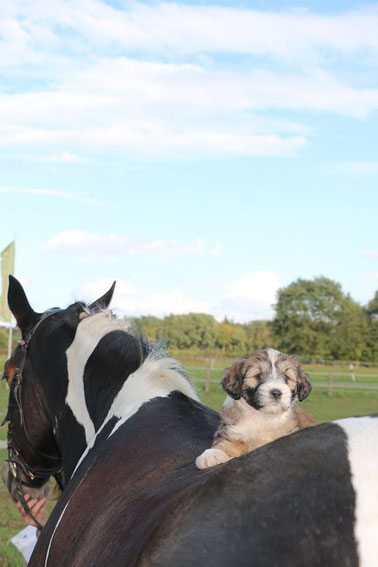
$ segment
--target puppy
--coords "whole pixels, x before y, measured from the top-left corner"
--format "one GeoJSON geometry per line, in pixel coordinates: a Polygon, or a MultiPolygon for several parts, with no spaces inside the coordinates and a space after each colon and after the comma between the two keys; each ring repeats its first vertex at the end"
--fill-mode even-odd
{"type": "Polygon", "coordinates": [[[288,356],[273,349],[265,349],[237,361],[224,373],[222,387],[228,394],[221,413],[221,423],[214,437],[212,448],[205,450],[196,460],[196,466],[200,469],[209,468],[251,451],[278,438],[314,424],[314,419],[295,406],[295,399],[302,401],[310,394],[311,384],[308,377],[301,368],[299,360],[296,356],[288,356]]]}

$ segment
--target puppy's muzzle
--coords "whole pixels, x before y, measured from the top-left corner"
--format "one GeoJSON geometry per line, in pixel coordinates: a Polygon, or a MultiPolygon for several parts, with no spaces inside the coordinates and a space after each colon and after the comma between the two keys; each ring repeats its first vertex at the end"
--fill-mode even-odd
{"type": "Polygon", "coordinates": [[[270,389],[270,393],[273,398],[278,401],[282,395],[282,391],[276,388],[271,390],[270,389]]]}

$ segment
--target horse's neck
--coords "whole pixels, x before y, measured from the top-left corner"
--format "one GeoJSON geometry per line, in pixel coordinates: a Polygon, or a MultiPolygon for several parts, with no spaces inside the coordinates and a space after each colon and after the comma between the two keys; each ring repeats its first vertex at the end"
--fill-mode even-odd
{"type": "Polygon", "coordinates": [[[67,407],[64,412],[61,413],[59,419],[57,420],[56,435],[62,458],[63,466],[66,479],[70,478],[75,468],[77,463],[87,446],[84,429],[77,421],[70,410],[67,407]]]}
{"type": "Polygon", "coordinates": [[[181,373],[176,360],[169,357],[156,357],[152,355],[145,360],[135,372],[130,373],[113,400],[105,417],[99,427],[95,427],[94,423],[89,424],[90,416],[89,411],[85,414],[87,419],[86,428],[82,424],[82,439],[81,446],[87,445],[79,461],[79,465],[92,447],[113,435],[118,429],[135,415],[147,402],[159,398],[168,398],[174,392],[178,392],[188,399],[199,400],[193,387],[181,373]],[[85,437],[84,430],[94,432],[91,436],[85,437]]]}
{"type": "Polygon", "coordinates": [[[67,393],[65,399],[65,404],[59,420],[60,442],[65,468],[73,470],[78,460],[87,447],[91,444],[97,432],[107,417],[113,402],[128,376],[137,369],[141,361],[140,343],[128,332],[123,322],[118,322],[111,319],[104,313],[100,313],[81,322],[78,327],[73,341],[66,352],[67,366],[67,393]]]}
{"type": "Polygon", "coordinates": [[[143,404],[157,397],[168,397],[172,392],[177,391],[192,399],[198,400],[195,390],[182,374],[180,366],[175,360],[155,351],[146,356],[146,349],[139,339],[130,334],[123,323],[111,320],[102,313],[83,320],[79,325],[74,340],[66,352],[68,384],[64,410],[61,421],[61,444],[64,464],[71,472],[77,462],[82,458],[105,431],[110,435],[137,412],[143,404]],[[74,437],[67,438],[68,431],[73,431],[74,437]]]}

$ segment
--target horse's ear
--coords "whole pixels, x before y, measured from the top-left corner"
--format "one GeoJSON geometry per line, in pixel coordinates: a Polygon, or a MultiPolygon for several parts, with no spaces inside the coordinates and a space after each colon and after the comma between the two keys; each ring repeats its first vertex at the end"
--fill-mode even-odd
{"type": "Polygon", "coordinates": [[[32,327],[39,314],[32,309],[29,303],[24,290],[19,281],[11,275],[9,277],[8,300],[8,305],[16,320],[17,324],[23,335],[32,327]]]}
{"type": "Polygon", "coordinates": [[[111,301],[114,291],[116,283],[116,281],[114,281],[112,285],[108,291],[105,294],[89,305],[89,308],[92,309],[98,308],[103,309],[108,307],[111,301]]]}

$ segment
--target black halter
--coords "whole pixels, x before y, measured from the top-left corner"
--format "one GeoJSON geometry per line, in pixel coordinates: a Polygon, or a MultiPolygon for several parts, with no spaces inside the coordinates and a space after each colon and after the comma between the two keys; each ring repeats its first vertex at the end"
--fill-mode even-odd
{"type": "Polygon", "coordinates": [[[33,515],[25,499],[25,494],[24,487],[32,487],[32,482],[36,480],[47,481],[50,476],[54,477],[60,489],[64,490],[63,469],[60,457],[53,455],[49,455],[37,449],[33,444],[26,428],[22,404],[21,393],[23,378],[23,373],[27,351],[31,339],[40,325],[45,319],[59,311],[61,308],[52,308],[45,312],[35,325],[29,332],[25,340],[22,339],[18,342],[21,349],[21,357],[12,380],[7,413],[1,425],[9,421],[7,439],[8,458],[9,468],[15,482],[17,495],[25,511],[33,520],[40,530],[43,527],[33,515]],[[27,464],[15,442],[14,437],[14,426],[12,422],[14,403],[18,407],[20,418],[20,423],[23,429],[27,441],[35,453],[46,459],[57,461],[57,465],[52,467],[33,467],[27,464]],[[19,474],[20,469],[29,482],[21,481],[19,474]]]}

